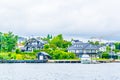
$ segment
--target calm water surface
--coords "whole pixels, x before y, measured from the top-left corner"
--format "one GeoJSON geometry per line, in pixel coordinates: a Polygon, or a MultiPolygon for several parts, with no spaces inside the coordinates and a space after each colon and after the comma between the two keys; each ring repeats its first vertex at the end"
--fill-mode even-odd
{"type": "Polygon", "coordinates": [[[0,80],[120,80],[120,64],[118,63],[102,64],[51,64],[45,63],[47,64],[0,64],[0,80]]]}

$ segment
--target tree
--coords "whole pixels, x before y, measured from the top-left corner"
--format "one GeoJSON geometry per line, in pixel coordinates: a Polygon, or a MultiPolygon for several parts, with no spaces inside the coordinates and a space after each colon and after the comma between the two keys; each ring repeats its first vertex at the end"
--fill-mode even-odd
{"type": "Polygon", "coordinates": [[[10,52],[14,49],[15,49],[17,42],[18,38],[19,37],[15,35],[11,32],[7,32],[9,33],[0,33],[0,47],[2,51],[6,52],[10,52]]]}
{"type": "Polygon", "coordinates": [[[48,40],[52,39],[52,35],[48,34],[47,37],[48,40]]]}
{"type": "Polygon", "coordinates": [[[106,48],[106,49],[108,52],[112,50],[111,49],[108,45],[106,48]]]}
{"type": "Polygon", "coordinates": [[[99,41],[95,41],[94,45],[95,43],[95,45],[99,45],[99,41]]]}
{"type": "Polygon", "coordinates": [[[70,44],[71,46],[71,42],[64,40],[62,34],[60,34],[56,36],[50,41],[50,44],[54,44],[56,47],[61,48],[67,48],[70,44]]]}
{"type": "Polygon", "coordinates": [[[88,39],[88,43],[92,44],[93,46],[94,44],[94,42],[93,42],[89,40],[88,39]]]}
{"type": "Polygon", "coordinates": [[[0,51],[2,51],[2,47],[3,41],[2,42],[3,35],[3,34],[4,33],[0,32],[0,51]]]}
{"type": "Polygon", "coordinates": [[[89,43],[93,45],[99,45],[100,44],[99,41],[95,41],[95,42],[88,40],[89,43]]]}
{"type": "Polygon", "coordinates": [[[56,36],[50,41],[50,44],[55,44],[57,47],[62,48],[63,46],[63,39],[62,34],[60,34],[56,36]]]}
{"type": "Polygon", "coordinates": [[[45,44],[44,47],[44,49],[47,49],[45,50],[49,49],[49,45],[47,44],[45,44]]]}
{"type": "Polygon", "coordinates": [[[116,43],[115,44],[115,48],[118,50],[120,50],[120,43],[118,42],[116,43]]]}

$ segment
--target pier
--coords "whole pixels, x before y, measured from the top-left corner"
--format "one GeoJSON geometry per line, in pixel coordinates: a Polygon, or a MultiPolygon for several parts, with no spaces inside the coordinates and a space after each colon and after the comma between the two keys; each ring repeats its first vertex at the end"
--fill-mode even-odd
{"type": "Polygon", "coordinates": [[[81,63],[81,61],[79,60],[48,60],[48,63],[81,63]]]}
{"type": "Polygon", "coordinates": [[[0,60],[0,63],[47,63],[48,60],[0,60]]]}

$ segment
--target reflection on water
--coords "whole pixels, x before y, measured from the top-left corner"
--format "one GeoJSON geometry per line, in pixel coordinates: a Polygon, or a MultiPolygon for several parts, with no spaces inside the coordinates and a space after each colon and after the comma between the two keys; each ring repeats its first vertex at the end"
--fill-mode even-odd
{"type": "Polygon", "coordinates": [[[51,64],[45,63],[47,64],[0,64],[0,80],[120,80],[120,65],[119,63],[103,64],[51,64]]]}

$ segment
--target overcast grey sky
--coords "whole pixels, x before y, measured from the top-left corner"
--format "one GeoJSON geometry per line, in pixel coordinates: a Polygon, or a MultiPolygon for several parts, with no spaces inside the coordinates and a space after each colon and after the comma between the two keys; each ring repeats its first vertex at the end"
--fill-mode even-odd
{"type": "Polygon", "coordinates": [[[106,40],[107,39],[115,39],[120,40],[119,31],[120,33],[120,0],[0,0],[0,31],[3,32],[12,31],[17,34],[26,36],[27,35],[44,35],[49,33],[52,34],[56,34],[61,33],[68,36],[73,36],[88,37],[86,38],[93,36],[107,36],[106,40]]]}

